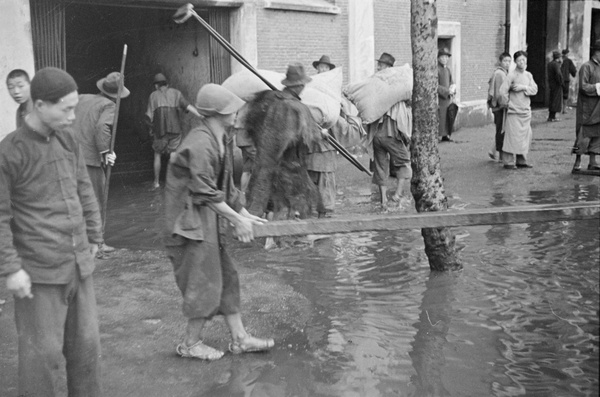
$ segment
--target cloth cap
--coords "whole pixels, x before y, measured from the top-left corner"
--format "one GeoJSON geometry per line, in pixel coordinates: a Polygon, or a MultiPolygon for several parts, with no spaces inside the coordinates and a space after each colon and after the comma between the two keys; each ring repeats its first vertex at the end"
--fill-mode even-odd
{"type": "Polygon", "coordinates": [[[330,58],[330,57],[326,55],[322,55],[320,59],[318,61],[314,61],[312,64],[315,69],[316,69],[319,64],[324,63],[322,64],[326,64],[331,68],[329,69],[333,69],[337,66],[336,65],[331,63],[330,58]]]}
{"type": "Polygon", "coordinates": [[[226,115],[237,112],[245,103],[245,102],[226,88],[216,84],[210,83],[202,86],[197,95],[195,105],[198,111],[201,115],[209,117],[217,114],[226,115]]]}
{"type": "Polygon", "coordinates": [[[388,65],[390,66],[394,66],[395,60],[395,59],[391,54],[387,53],[384,52],[377,61],[388,65]]]}
{"type": "Polygon", "coordinates": [[[280,82],[285,86],[290,87],[301,85],[304,85],[313,80],[309,77],[308,77],[305,72],[303,65],[298,63],[289,65],[286,74],[286,78],[280,82]]]}
{"type": "Polygon", "coordinates": [[[49,101],[53,102],[73,92],[78,90],[78,86],[72,76],[65,71],[54,67],[47,67],[40,70],[36,73],[31,81],[30,90],[30,96],[33,101],[39,100],[49,101]]]}
{"type": "Polygon", "coordinates": [[[451,57],[452,55],[448,49],[447,48],[443,48],[438,50],[438,53],[437,57],[439,57],[443,55],[447,55],[447,56],[451,57]]]}
{"type": "MultiPolygon", "coordinates": [[[[112,72],[105,77],[97,81],[97,86],[100,91],[106,95],[113,98],[117,98],[119,85],[121,82],[121,74],[118,72],[112,72]]],[[[123,86],[121,94],[121,98],[125,98],[130,95],[130,91],[124,86],[123,86]]]]}
{"type": "Polygon", "coordinates": [[[563,49],[562,52],[563,55],[565,55],[569,53],[570,52],[569,49],[563,49]]]}
{"type": "Polygon", "coordinates": [[[154,77],[153,83],[167,82],[167,80],[164,74],[160,73],[157,73],[154,77]]]}
{"type": "Polygon", "coordinates": [[[558,50],[554,50],[552,53],[553,60],[554,59],[556,59],[561,58],[561,54],[558,50]]]}

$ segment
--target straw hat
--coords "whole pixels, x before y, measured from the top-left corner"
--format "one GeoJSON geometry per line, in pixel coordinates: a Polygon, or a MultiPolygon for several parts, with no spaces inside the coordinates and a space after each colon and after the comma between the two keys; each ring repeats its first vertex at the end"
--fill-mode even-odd
{"type": "Polygon", "coordinates": [[[390,66],[394,66],[395,60],[395,58],[391,55],[389,53],[385,53],[384,51],[380,57],[377,61],[388,65],[390,66]]]}
{"type": "Polygon", "coordinates": [[[286,78],[280,82],[285,86],[290,87],[301,85],[304,85],[313,80],[309,77],[308,77],[305,72],[303,65],[297,63],[289,65],[286,74],[286,78]]]}
{"type": "Polygon", "coordinates": [[[330,58],[330,57],[326,55],[322,55],[320,59],[318,61],[314,61],[312,64],[315,69],[316,69],[319,64],[325,64],[329,66],[331,70],[332,68],[333,70],[336,66],[336,65],[331,63],[330,58]]]}
{"type": "MultiPolygon", "coordinates": [[[[101,79],[97,81],[97,88],[103,93],[108,96],[112,98],[117,98],[119,85],[121,82],[121,74],[118,72],[110,72],[106,77],[101,79]]],[[[121,98],[125,98],[130,95],[130,91],[123,85],[121,94],[121,98]]]]}

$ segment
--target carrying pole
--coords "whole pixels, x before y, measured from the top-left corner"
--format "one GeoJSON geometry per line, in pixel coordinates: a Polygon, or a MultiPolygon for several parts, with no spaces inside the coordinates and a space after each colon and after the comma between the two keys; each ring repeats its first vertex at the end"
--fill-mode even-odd
{"type": "MultiPolygon", "coordinates": [[[[219,44],[220,44],[239,62],[262,81],[271,89],[275,91],[279,91],[276,87],[259,73],[241,54],[207,22],[194,11],[192,4],[188,3],[178,9],[173,18],[176,23],[181,24],[185,22],[191,17],[197,20],[219,44]]],[[[344,157],[356,167],[360,170],[370,175],[373,175],[349,153],[334,137],[330,136],[327,140],[344,157]]]]}
{"type": "MultiPolygon", "coordinates": [[[[109,153],[113,153],[114,149],[117,129],[119,112],[122,92],[124,87],[124,71],[127,53],[127,44],[124,44],[120,72],[120,77],[113,120],[109,153]]],[[[112,166],[107,163],[106,168],[106,178],[103,195],[102,209],[104,216],[102,224],[102,229],[104,232],[107,214],[107,206],[109,189],[109,185],[112,166]]]]}

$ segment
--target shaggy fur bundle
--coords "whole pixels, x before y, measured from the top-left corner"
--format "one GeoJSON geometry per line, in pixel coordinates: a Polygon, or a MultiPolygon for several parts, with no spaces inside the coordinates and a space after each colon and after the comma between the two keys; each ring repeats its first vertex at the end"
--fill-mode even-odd
{"type": "Polygon", "coordinates": [[[257,151],[249,189],[248,211],[259,216],[266,212],[269,201],[272,203],[274,212],[288,218],[293,217],[295,213],[299,213],[301,218],[309,217],[315,207],[319,211],[323,206],[316,187],[310,178],[306,166],[306,157],[309,145],[320,138],[320,132],[307,107],[291,93],[283,91],[262,91],[250,102],[245,122],[249,135],[254,141],[257,151]]]}

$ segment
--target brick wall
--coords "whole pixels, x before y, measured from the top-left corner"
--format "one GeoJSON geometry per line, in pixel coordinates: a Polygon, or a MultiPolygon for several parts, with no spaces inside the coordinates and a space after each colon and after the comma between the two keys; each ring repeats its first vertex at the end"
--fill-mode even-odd
{"type": "MultiPolygon", "coordinates": [[[[348,0],[336,0],[334,4],[340,8],[341,14],[335,15],[296,11],[269,10],[261,8],[257,9],[258,43],[258,68],[285,72],[287,65],[291,62],[302,62],[310,75],[316,73],[310,64],[324,54],[328,54],[336,65],[345,66],[345,83],[347,79],[348,49],[348,0]]],[[[504,43],[504,0],[460,0],[437,0],[438,20],[450,22],[460,22],[462,38],[461,71],[461,101],[485,99],[487,95],[487,82],[496,64],[497,56],[503,51],[504,43]]],[[[396,58],[397,64],[412,63],[410,32],[410,0],[374,0],[375,33],[375,53],[373,59],[377,59],[382,52],[389,52],[396,58]]]]}
{"type": "Polygon", "coordinates": [[[309,75],[317,73],[311,63],[325,54],[330,56],[332,63],[344,67],[344,79],[346,79],[348,59],[348,33],[347,0],[338,1],[334,4],[342,9],[342,13],[337,15],[295,11],[288,11],[261,9],[257,9],[258,51],[258,68],[285,72],[288,64],[292,62],[301,62],[309,75]]]}
{"type": "Polygon", "coordinates": [[[460,22],[462,35],[461,74],[462,78],[461,97],[462,101],[485,99],[487,95],[488,81],[497,63],[497,56],[504,51],[504,29],[502,25],[505,21],[505,0],[446,0],[437,2],[438,20],[460,22]]]}

